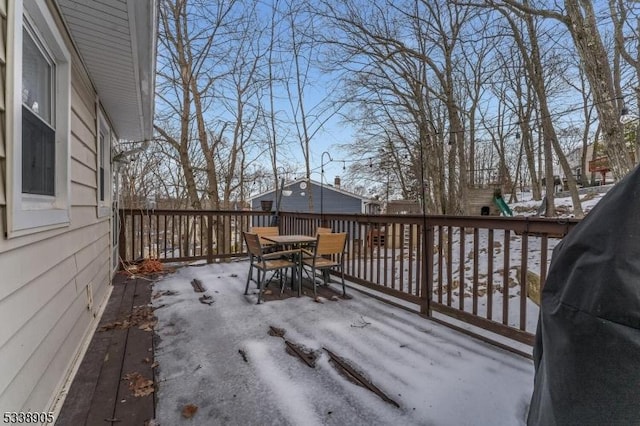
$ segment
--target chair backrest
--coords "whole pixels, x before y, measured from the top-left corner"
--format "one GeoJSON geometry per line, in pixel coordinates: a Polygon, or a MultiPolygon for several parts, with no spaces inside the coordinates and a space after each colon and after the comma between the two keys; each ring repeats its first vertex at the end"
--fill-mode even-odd
{"type": "Polygon", "coordinates": [[[256,234],[260,237],[260,241],[262,245],[273,244],[261,237],[268,236],[275,236],[279,235],[279,227],[275,226],[276,227],[252,227],[250,230],[251,233],[256,234]]]}
{"type": "Polygon", "coordinates": [[[255,256],[259,258],[262,256],[262,249],[260,241],[258,234],[253,233],[243,232],[244,236],[245,242],[247,246],[247,249],[250,255],[255,256]]]}
{"type": "Polygon", "coordinates": [[[346,245],[346,241],[347,233],[320,233],[318,235],[317,242],[315,250],[315,255],[320,256],[336,254],[343,254],[346,245]]]}
{"type": "Polygon", "coordinates": [[[332,228],[326,227],[317,227],[316,230],[316,237],[320,234],[333,233],[332,228]]]}

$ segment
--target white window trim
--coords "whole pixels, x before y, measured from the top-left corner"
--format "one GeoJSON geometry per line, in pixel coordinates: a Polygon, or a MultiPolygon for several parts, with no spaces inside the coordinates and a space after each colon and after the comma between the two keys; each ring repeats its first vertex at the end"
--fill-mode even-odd
{"type": "Polygon", "coordinates": [[[45,0],[15,0],[9,2],[8,16],[7,65],[7,109],[7,142],[7,173],[7,234],[9,238],[66,226],[70,224],[70,117],[71,95],[71,58],[68,50],[45,0]],[[55,164],[55,196],[45,196],[22,193],[22,47],[23,22],[27,21],[51,54],[56,66],[55,83],[56,90],[55,97],[55,164]]]}
{"type": "Polygon", "coordinates": [[[113,186],[111,170],[112,170],[111,160],[111,154],[113,134],[109,125],[97,102],[97,111],[96,148],[96,184],[97,216],[100,218],[110,216],[112,212],[112,207],[111,203],[112,197],[112,186],[113,186]],[[104,162],[104,184],[105,195],[104,200],[100,200],[100,166],[103,153],[100,144],[100,135],[101,131],[106,133],[105,139],[107,144],[104,162]]]}

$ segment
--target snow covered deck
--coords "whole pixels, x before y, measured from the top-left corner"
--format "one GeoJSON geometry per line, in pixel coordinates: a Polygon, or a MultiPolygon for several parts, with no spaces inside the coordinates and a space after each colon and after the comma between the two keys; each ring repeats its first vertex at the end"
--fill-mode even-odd
{"type": "Polygon", "coordinates": [[[199,424],[251,425],[268,424],[312,425],[451,425],[511,425],[524,424],[533,385],[533,366],[530,360],[489,345],[429,320],[353,291],[351,299],[328,300],[318,304],[308,297],[273,300],[256,306],[256,294],[243,295],[249,262],[241,261],[183,268],[161,279],[154,286],[158,341],[154,356],[158,363],[156,420],[161,424],[180,424],[184,416],[191,416],[199,424]],[[382,391],[397,406],[347,378],[330,358],[329,353],[333,353],[382,391]],[[286,341],[315,357],[315,367],[311,367],[287,350],[286,341]],[[199,279],[207,292],[195,293],[191,283],[194,278],[199,279]],[[271,327],[285,331],[284,337],[270,335],[271,327]]]}

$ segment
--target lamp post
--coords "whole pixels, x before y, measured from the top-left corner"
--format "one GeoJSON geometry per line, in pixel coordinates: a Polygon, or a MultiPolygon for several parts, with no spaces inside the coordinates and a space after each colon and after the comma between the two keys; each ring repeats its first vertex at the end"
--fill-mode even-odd
{"type": "Polygon", "coordinates": [[[324,151],[321,156],[321,192],[320,196],[321,216],[321,222],[324,222],[323,212],[324,214],[323,206],[323,202],[324,170],[324,166],[330,162],[333,161],[331,156],[330,156],[329,152],[325,151],[324,151]],[[327,155],[329,160],[326,164],[324,161],[324,156],[327,155]]]}

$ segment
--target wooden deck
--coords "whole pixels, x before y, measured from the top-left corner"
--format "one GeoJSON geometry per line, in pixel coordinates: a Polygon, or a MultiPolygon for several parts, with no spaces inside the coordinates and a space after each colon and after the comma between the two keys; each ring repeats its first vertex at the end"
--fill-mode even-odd
{"type": "Polygon", "coordinates": [[[151,302],[151,281],[144,278],[131,279],[118,273],[115,279],[112,293],[95,334],[76,374],[55,425],[86,425],[91,426],[106,425],[145,425],[154,418],[155,408],[154,392],[144,396],[134,396],[129,384],[140,385],[146,380],[154,380],[153,367],[153,332],[142,330],[136,320],[137,307],[146,307],[151,302]]]}

